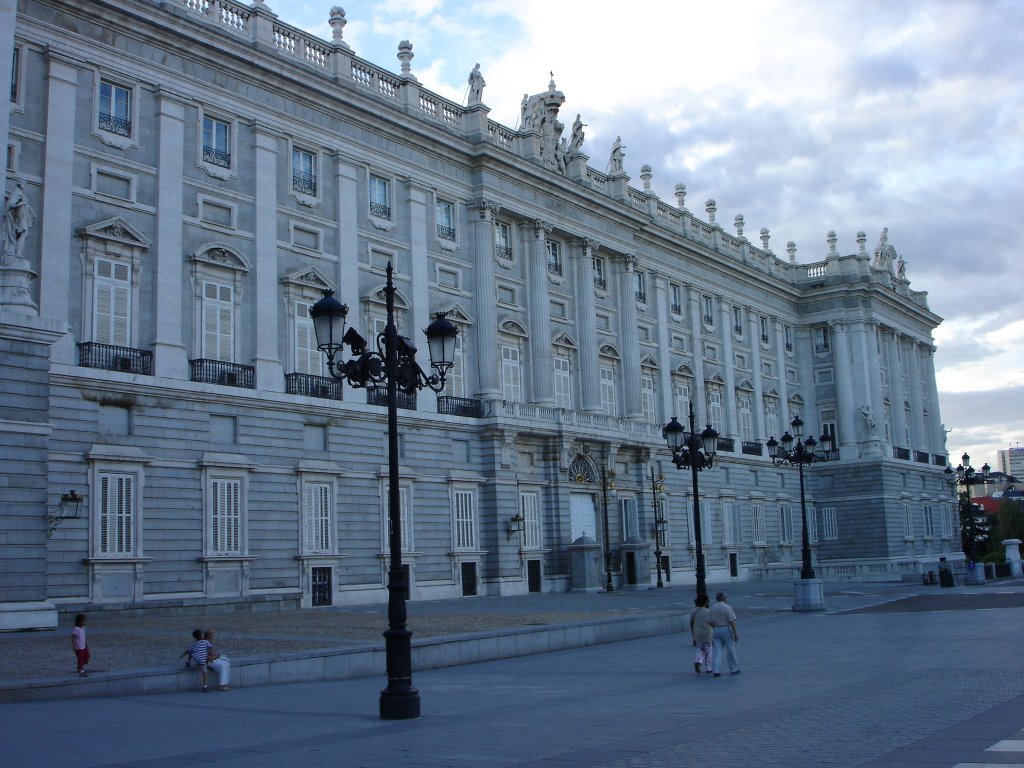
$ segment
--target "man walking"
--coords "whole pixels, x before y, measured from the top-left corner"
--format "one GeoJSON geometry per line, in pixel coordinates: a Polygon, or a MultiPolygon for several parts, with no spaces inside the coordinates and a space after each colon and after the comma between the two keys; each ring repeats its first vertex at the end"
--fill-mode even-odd
{"type": "Polygon", "coordinates": [[[736,614],[732,608],[727,602],[727,595],[720,591],[716,596],[716,604],[710,608],[710,623],[713,628],[713,663],[714,677],[720,677],[720,672],[723,652],[726,654],[730,673],[734,675],[740,672],[738,660],[734,643],[738,641],[738,634],[736,626],[736,614]]]}

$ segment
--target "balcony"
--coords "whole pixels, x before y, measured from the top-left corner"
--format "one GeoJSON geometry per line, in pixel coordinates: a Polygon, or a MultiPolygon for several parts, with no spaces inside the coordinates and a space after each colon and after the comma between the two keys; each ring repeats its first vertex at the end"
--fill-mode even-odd
{"type": "Polygon", "coordinates": [[[605,279],[603,276],[595,275],[594,278],[594,285],[596,289],[603,290],[607,290],[607,284],[605,279]]]}
{"type": "Polygon", "coordinates": [[[894,459],[906,460],[910,460],[910,453],[909,449],[897,447],[893,447],[892,450],[894,459]]]}
{"type": "Polygon", "coordinates": [[[341,382],[328,377],[299,373],[290,373],[285,375],[286,393],[333,400],[343,400],[343,388],[341,382]]]}
{"type": "Polygon", "coordinates": [[[439,396],[437,399],[437,407],[438,413],[447,415],[464,416],[474,418],[480,418],[482,415],[482,404],[480,400],[475,399],[447,396],[439,396]]]}
{"type": "Polygon", "coordinates": [[[231,153],[204,145],[203,148],[203,161],[210,164],[225,168],[231,168],[231,153]]]}
{"type": "Polygon", "coordinates": [[[670,310],[673,315],[682,316],[682,309],[680,303],[672,303],[670,306],[670,310]]]}
{"type": "Polygon", "coordinates": [[[742,441],[741,446],[741,451],[742,455],[763,456],[763,446],[760,442],[752,441],[742,441]]]}
{"type": "Polygon", "coordinates": [[[251,389],[255,389],[255,367],[247,366],[224,361],[205,359],[195,359],[190,361],[190,377],[192,381],[251,389]]]}
{"type": "Polygon", "coordinates": [[[563,275],[562,263],[561,263],[560,259],[553,259],[549,257],[546,264],[547,272],[552,275],[561,276],[563,275]]]}
{"type": "Polygon", "coordinates": [[[456,231],[454,227],[438,224],[436,226],[437,238],[453,242],[456,240],[456,231]]]}
{"type": "Polygon", "coordinates": [[[390,205],[379,203],[371,202],[369,206],[370,215],[375,218],[390,221],[391,217],[391,209],[390,205]]]}
{"type": "Polygon", "coordinates": [[[645,303],[647,302],[647,296],[645,291],[637,289],[634,293],[636,302],[645,303]]]}
{"type": "Polygon", "coordinates": [[[719,437],[717,441],[717,451],[735,452],[735,442],[733,438],[719,437]]]}
{"type": "MultiPolygon", "coordinates": [[[[373,386],[367,388],[367,405],[387,406],[387,386],[373,386]]],[[[410,410],[417,410],[416,393],[406,393],[399,390],[397,393],[397,407],[401,409],[410,410]]]]}
{"type": "Polygon", "coordinates": [[[313,197],[317,196],[317,180],[315,176],[311,174],[298,171],[293,171],[292,176],[292,189],[301,194],[313,197]]]}
{"type": "Polygon", "coordinates": [[[512,260],[513,256],[512,248],[510,246],[499,244],[495,246],[495,256],[500,259],[507,260],[512,260]]]}
{"type": "Polygon", "coordinates": [[[153,375],[153,356],[151,351],[91,342],[77,343],[79,354],[78,366],[145,375],[153,375]]]}
{"type": "Polygon", "coordinates": [[[929,452],[919,451],[914,451],[914,461],[920,463],[928,464],[931,463],[931,458],[929,452]]]}
{"type": "Polygon", "coordinates": [[[132,125],[130,120],[112,115],[107,113],[100,113],[98,116],[98,129],[111,133],[128,138],[130,138],[132,125]]]}

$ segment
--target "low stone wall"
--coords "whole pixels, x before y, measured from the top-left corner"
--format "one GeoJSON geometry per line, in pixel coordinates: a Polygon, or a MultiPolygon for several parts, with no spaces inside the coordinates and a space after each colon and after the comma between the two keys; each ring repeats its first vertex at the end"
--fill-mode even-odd
{"type": "MultiPolygon", "coordinates": [[[[549,652],[683,631],[687,628],[687,617],[681,613],[655,616],[637,616],[549,626],[507,629],[414,641],[412,651],[413,670],[418,671],[549,652]]],[[[231,687],[249,687],[293,683],[340,680],[386,674],[384,646],[365,646],[355,648],[318,650],[270,656],[232,659],[231,687]]],[[[0,684],[0,702],[11,702],[200,691],[198,672],[176,667],[99,673],[86,678],[26,680],[0,684]]],[[[212,684],[217,676],[211,672],[212,684]]]]}

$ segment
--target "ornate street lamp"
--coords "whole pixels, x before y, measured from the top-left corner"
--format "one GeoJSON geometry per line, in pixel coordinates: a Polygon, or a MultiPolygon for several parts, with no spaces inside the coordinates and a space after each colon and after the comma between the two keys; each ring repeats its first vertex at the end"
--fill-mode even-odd
{"type": "Polygon", "coordinates": [[[793,433],[785,432],[779,441],[772,437],[766,442],[773,465],[797,465],[799,470],[802,533],[802,565],[800,578],[804,580],[812,580],[816,578],[812,564],[806,508],[804,476],[803,467],[816,462],[825,462],[839,458],[834,449],[832,436],[826,431],[820,437],[821,452],[816,450],[819,443],[812,435],[802,440],[804,422],[797,415],[791,422],[793,433]]]}
{"type": "Polygon", "coordinates": [[[411,683],[411,633],[406,627],[406,577],[402,563],[397,406],[398,390],[408,394],[425,387],[439,393],[444,388],[446,374],[453,364],[457,327],[440,314],[425,331],[434,374],[426,374],[415,361],[416,349],[407,338],[398,335],[394,319],[394,295],[393,270],[390,261],[387,266],[385,293],[387,317],[385,331],[376,338],[376,350],[370,350],[365,339],[353,328],[344,330],[348,307],[340,303],[329,290],[310,310],[318,346],[327,356],[327,367],[332,377],[357,388],[385,384],[387,393],[389,566],[388,583],[388,629],[384,631],[388,685],[380,694],[380,718],[389,720],[418,718],[420,714],[419,692],[411,683]],[[345,344],[350,347],[351,357],[346,362],[338,359],[345,344]]]}
{"type": "Polygon", "coordinates": [[[692,399],[689,404],[689,432],[680,424],[675,416],[663,427],[662,434],[672,454],[672,460],[677,469],[690,468],[693,494],[693,523],[696,557],[696,592],[698,596],[707,594],[705,561],[703,552],[698,481],[698,472],[711,467],[717,450],[718,433],[709,424],[699,435],[695,429],[695,417],[692,399]]]}
{"type": "Polygon", "coordinates": [[[954,471],[948,464],[944,472],[948,485],[958,494],[959,506],[959,514],[962,544],[966,541],[969,550],[967,554],[971,562],[975,561],[977,532],[971,498],[971,487],[979,484],[983,485],[987,482],[991,469],[987,463],[983,465],[979,474],[970,464],[970,456],[965,452],[961,458],[962,462],[954,471]],[[963,486],[963,491],[959,492],[959,486],[963,486]]]}
{"type": "Polygon", "coordinates": [[[664,476],[655,477],[655,470],[653,464],[650,468],[652,499],[654,518],[653,532],[655,543],[656,571],[657,575],[656,588],[663,588],[662,573],[662,545],[668,521],[664,515],[664,511],[667,494],[664,487],[664,476]]]}
{"type": "Polygon", "coordinates": [[[617,499],[617,489],[615,483],[616,475],[614,469],[608,467],[606,462],[602,461],[599,468],[602,490],[604,555],[606,579],[606,592],[612,592],[614,588],[612,578],[612,568],[609,523],[609,500],[613,505],[617,499]]]}

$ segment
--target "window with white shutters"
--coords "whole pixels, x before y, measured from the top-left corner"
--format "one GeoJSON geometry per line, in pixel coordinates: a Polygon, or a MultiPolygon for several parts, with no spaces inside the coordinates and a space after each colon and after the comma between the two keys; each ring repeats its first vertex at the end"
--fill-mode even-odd
{"type": "Polygon", "coordinates": [[[822,533],[824,540],[838,540],[837,512],[835,507],[826,507],[821,509],[822,517],[822,533]]]}
{"type": "Polygon", "coordinates": [[[925,538],[934,538],[935,534],[934,516],[932,504],[923,504],[923,511],[924,533],[925,538]]]}
{"type": "Polygon", "coordinates": [[[690,386],[688,381],[684,380],[676,380],[674,384],[674,412],[672,415],[677,417],[680,423],[686,423],[690,398],[690,386]]]}
{"type": "Polygon", "coordinates": [[[619,502],[622,524],[623,540],[639,536],[639,523],[636,499],[632,497],[621,497],[619,502]]]}
{"type": "Polygon", "coordinates": [[[310,303],[307,299],[295,302],[294,322],[295,344],[295,372],[314,375],[323,375],[323,362],[324,356],[317,347],[312,320],[309,315],[310,303]]]}
{"type": "Polygon", "coordinates": [[[523,539],[524,549],[539,549],[542,545],[542,536],[540,510],[539,496],[538,492],[525,492],[520,495],[520,511],[524,520],[523,539]]]}
{"type": "Polygon", "coordinates": [[[445,394],[452,397],[465,397],[464,356],[464,334],[461,333],[455,337],[455,344],[453,358],[453,365],[447,370],[446,379],[445,394]]]}
{"type": "Polygon", "coordinates": [[[723,421],[723,414],[722,395],[721,390],[717,387],[708,390],[708,418],[713,429],[722,434],[725,429],[723,421]]]}
{"type": "Polygon", "coordinates": [[[905,538],[909,539],[913,538],[913,530],[911,514],[911,507],[908,502],[904,502],[902,506],[903,514],[903,525],[905,538]]]}
{"type": "Polygon", "coordinates": [[[722,504],[724,545],[736,545],[742,543],[742,531],[740,513],[739,507],[732,501],[723,501],[722,504]]]}
{"type": "Polygon", "coordinates": [[[455,543],[455,550],[477,550],[475,506],[475,492],[471,490],[456,490],[453,495],[455,543]]]}
{"type": "Polygon", "coordinates": [[[741,439],[749,442],[754,440],[754,435],[752,415],[752,406],[750,394],[741,394],[738,398],[738,415],[741,439]]]}
{"type": "Polygon", "coordinates": [[[203,302],[202,307],[203,329],[202,358],[230,362],[234,362],[234,311],[233,290],[231,286],[219,283],[207,281],[203,287],[203,302]]]}
{"type": "Polygon", "coordinates": [[[129,265],[99,258],[94,263],[93,342],[126,347],[130,345],[131,282],[129,265]]]}
{"type": "Polygon", "coordinates": [[[211,555],[231,555],[242,554],[241,545],[241,481],[237,479],[212,479],[210,487],[210,537],[211,555]]]}
{"type": "Polygon", "coordinates": [[[615,379],[615,368],[605,366],[600,368],[600,391],[602,412],[606,415],[611,416],[617,416],[616,392],[615,379]]]}
{"type": "Polygon", "coordinates": [[[794,524],[792,507],[788,504],[779,504],[780,528],[780,543],[786,544],[790,544],[794,542],[794,524]]]}
{"type": "Polygon", "coordinates": [[[766,544],[766,534],[763,504],[753,504],[751,508],[752,514],[752,531],[754,544],[766,544]]]}
{"type": "Polygon", "coordinates": [[[318,554],[331,553],[333,549],[333,538],[332,534],[333,524],[332,505],[333,487],[330,483],[312,482],[305,485],[304,501],[305,533],[305,553],[310,554],[318,554]]]}
{"type": "Polygon", "coordinates": [[[100,472],[97,476],[99,489],[98,498],[99,551],[100,555],[117,556],[132,556],[135,552],[135,474],[100,472]]]}
{"type": "Polygon", "coordinates": [[[815,543],[819,541],[818,534],[817,515],[816,508],[812,506],[808,506],[806,512],[809,542],[815,543]]]}
{"type": "Polygon", "coordinates": [[[657,415],[656,398],[655,379],[653,374],[644,374],[641,378],[641,406],[642,416],[645,421],[649,423],[654,423],[658,422],[657,415]]]}
{"type": "Polygon", "coordinates": [[[556,356],[553,361],[554,367],[554,390],[555,404],[558,408],[572,409],[570,362],[567,357],[556,356]]]}
{"type": "Polygon", "coordinates": [[[501,366],[502,374],[502,393],[505,400],[517,402],[522,402],[522,389],[520,363],[520,351],[518,347],[509,345],[501,346],[502,360],[501,366]]]}

